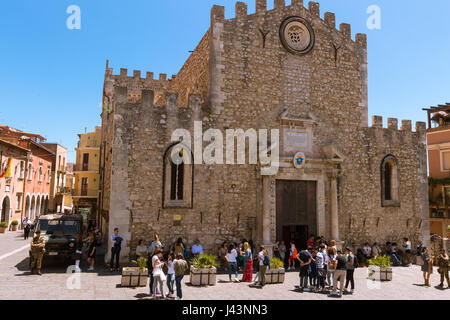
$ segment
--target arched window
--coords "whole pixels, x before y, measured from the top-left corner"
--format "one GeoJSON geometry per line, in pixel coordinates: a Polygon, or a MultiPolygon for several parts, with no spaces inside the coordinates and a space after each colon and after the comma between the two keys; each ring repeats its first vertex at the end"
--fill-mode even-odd
{"type": "Polygon", "coordinates": [[[163,205],[165,208],[182,207],[187,207],[192,208],[193,200],[193,178],[194,174],[193,157],[192,152],[183,144],[178,143],[168,148],[164,156],[163,193],[163,205]]]}
{"type": "Polygon", "coordinates": [[[381,166],[381,184],[382,206],[385,207],[400,207],[399,188],[400,184],[399,175],[398,162],[396,158],[391,155],[387,155],[383,160],[381,166]]]}

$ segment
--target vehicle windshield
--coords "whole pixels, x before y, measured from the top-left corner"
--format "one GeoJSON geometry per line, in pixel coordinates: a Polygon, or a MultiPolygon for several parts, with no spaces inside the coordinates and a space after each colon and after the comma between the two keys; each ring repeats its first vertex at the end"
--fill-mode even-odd
{"type": "Polygon", "coordinates": [[[48,234],[51,234],[55,232],[74,233],[78,232],[79,228],[79,222],[77,221],[71,221],[65,220],[67,221],[53,220],[39,220],[38,224],[37,229],[48,234]]]}

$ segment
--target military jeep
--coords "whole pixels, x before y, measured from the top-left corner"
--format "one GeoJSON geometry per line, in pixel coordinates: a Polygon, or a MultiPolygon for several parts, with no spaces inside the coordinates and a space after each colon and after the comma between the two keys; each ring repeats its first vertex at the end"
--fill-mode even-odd
{"type": "MultiPolygon", "coordinates": [[[[44,261],[49,257],[52,257],[64,259],[73,259],[76,248],[76,241],[78,237],[82,235],[83,227],[83,220],[81,215],[63,214],[50,214],[48,215],[40,216],[37,222],[35,230],[41,230],[41,236],[45,238],[46,244],[45,248],[44,261]]],[[[31,250],[30,252],[30,259],[31,257],[31,250]]]]}

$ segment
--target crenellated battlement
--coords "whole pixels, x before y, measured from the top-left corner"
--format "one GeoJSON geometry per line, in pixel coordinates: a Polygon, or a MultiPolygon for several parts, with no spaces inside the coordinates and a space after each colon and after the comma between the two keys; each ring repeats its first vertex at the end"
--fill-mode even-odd
{"type": "MultiPolygon", "coordinates": [[[[157,108],[167,108],[171,109],[179,107],[179,97],[178,93],[174,92],[169,92],[159,93],[149,89],[135,90],[125,86],[116,86],[114,89],[114,94],[115,98],[118,103],[139,104],[144,105],[148,107],[151,106],[157,108]],[[161,97],[164,104],[159,104],[158,101],[161,97]],[[134,98],[137,96],[139,98],[134,98]]],[[[188,108],[195,110],[200,109],[202,101],[201,95],[197,94],[188,94],[188,108]]]]}
{"type": "Polygon", "coordinates": [[[303,3],[303,0],[292,0],[290,5],[287,6],[285,0],[274,0],[274,8],[270,10],[267,9],[267,0],[256,0],[255,10],[255,14],[248,14],[248,7],[246,3],[239,1],[236,2],[235,7],[235,18],[225,19],[225,6],[214,5],[211,10],[211,25],[215,22],[232,22],[243,23],[251,17],[262,17],[268,13],[276,11],[282,11],[288,13],[289,11],[293,14],[303,12],[311,19],[318,18],[328,27],[341,34],[344,39],[353,40],[357,45],[367,48],[367,39],[365,34],[356,34],[354,41],[351,37],[351,25],[346,23],[341,23],[338,30],[336,27],[336,21],[335,14],[330,12],[325,12],[323,20],[320,15],[320,5],[318,2],[310,1],[306,9],[303,3]]]}
{"type": "Polygon", "coordinates": [[[133,74],[132,76],[128,76],[128,69],[126,68],[120,68],[120,70],[119,74],[114,74],[112,68],[108,68],[107,67],[106,72],[107,77],[118,79],[117,78],[124,80],[124,79],[133,80],[137,80],[158,81],[169,81],[177,76],[173,75],[171,79],[167,79],[167,74],[161,73],[159,74],[159,78],[157,79],[154,78],[154,73],[152,72],[146,72],[146,75],[143,79],[142,75],[141,77],[142,73],[140,70],[133,70],[133,74]]]}
{"type": "MultiPolygon", "coordinates": [[[[381,129],[387,129],[399,132],[412,132],[412,121],[410,120],[402,120],[400,129],[400,131],[398,127],[399,123],[398,119],[394,118],[388,118],[388,127],[386,128],[383,127],[383,117],[379,116],[373,116],[372,119],[372,127],[370,128],[381,129]]],[[[417,133],[421,134],[425,134],[426,130],[426,123],[424,122],[416,122],[415,131],[417,133]]]]}

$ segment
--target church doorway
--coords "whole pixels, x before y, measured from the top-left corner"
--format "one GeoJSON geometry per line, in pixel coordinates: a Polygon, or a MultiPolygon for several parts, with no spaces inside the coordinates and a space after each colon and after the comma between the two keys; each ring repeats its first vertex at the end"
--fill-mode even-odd
{"type": "Polygon", "coordinates": [[[276,219],[277,227],[276,235],[278,241],[284,240],[289,251],[289,242],[294,241],[298,251],[305,249],[307,240],[310,234],[316,234],[317,230],[316,203],[316,197],[317,185],[316,181],[276,180],[276,219]]]}

